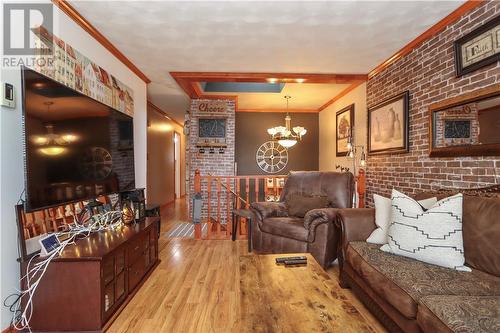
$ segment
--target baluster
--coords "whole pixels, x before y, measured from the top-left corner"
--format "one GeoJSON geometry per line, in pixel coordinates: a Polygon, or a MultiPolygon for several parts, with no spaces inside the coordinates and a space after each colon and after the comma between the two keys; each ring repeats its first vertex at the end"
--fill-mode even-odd
{"type": "Polygon", "coordinates": [[[208,182],[207,187],[207,213],[207,239],[210,239],[211,235],[212,228],[211,213],[211,184],[212,180],[211,176],[208,176],[207,179],[208,182]]]}
{"type": "MultiPolygon", "coordinates": [[[[246,209],[250,208],[249,207],[250,195],[249,196],[250,188],[250,182],[249,177],[246,177],[245,180],[245,197],[246,203],[244,207],[246,209]]],[[[247,222],[246,218],[242,218],[241,220],[240,227],[240,234],[242,235],[246,235],[247,233],[247,222]]]]}
{"type": "Polygon", "coordinates": [[[236,193],[238,194],[237,198],[237,202],[236,207],[238,210],[241,206],[240,195],[241,197],[240,189],[241,183],[241,179],[238,178],[237,180],[236,187],[236,193]]]}
{"type": "Polygon", "coordinates": [[[36,223],[34,213],[25,213],[26,219],[27,225],[26,223],[27,228],[29,228],[31,236],[32,237],[34,237],[38,235],[38,233],[36,227],[36,223]]]}
{"type": "Polygon", "coordinates": [[[245,181],[246,185],[246,190],[245,188],[246,194],[246,202],[245,208],[249,209],[250,195],[249,197],[250,187],[250,181],[249,177],[246,177],[245,181]]]}
{"type": "MultiPolygon", "coordinates": [[[[194,183],[194,193],[196,194],[200,193],[201,195],[201,177],[199,169],[195,170],[194,183]]],[[[201,239],[202,233],[201,222],[203,221],[200,221],[200,223],[195,224],[194,229],[194,235],[195,239],[201,239]]]]}
{"type": "Polygon", "coordinates": [[[219,235],[221,231],[221,191],[222,193],[221,178],[219,177],[217,177],[217,234],[219,235]]]}
{"type": "Polygon", "coordinates": [[[55,220],[55,215],[54,208],[48,208],[47,211],[48,222],[50,227],[50,230],[53,232],[57,232],[57,224],[55,220]]]}
{"type": "Polygon", "coordinates": [[[274,197],[274,201],[278,201],[276,199],[278,195],[277,183],[277,179],[274,175],[273,177],[273,183],[274,197]]]}
{"type": "MultiPolygon", "coordinates": [[[[237,181],[236,186],[236,191],[237,195],[236,200],[236,209],[239,209],[241,206],[240,195],[241,197],[240,189],[241,183],[240,185],[241,179],[239,178],[235,181],[237,181]]],[[[236,232],[236,238],[240,233],[241,235],[241,223],[237,223],[236,227],[238,228],[238,224],[240,228],[240,232],[239,233],[237,229],[235,232],[236,232]]]]}
{"type": "Polygon", "coordinates": [[[255,185],[254,189],[255,193],[255,202],[259,202],[259,178],[257,177],[253,180],[255,181],[255,185]]]}
{"type": "Polygon", "coordinates": [[[228,237],[231,235],[232,225],[231,202],[231,192],[230,177],[226,178],[226,207],[227,211],[226,226],[226,236],[228,237]]]}

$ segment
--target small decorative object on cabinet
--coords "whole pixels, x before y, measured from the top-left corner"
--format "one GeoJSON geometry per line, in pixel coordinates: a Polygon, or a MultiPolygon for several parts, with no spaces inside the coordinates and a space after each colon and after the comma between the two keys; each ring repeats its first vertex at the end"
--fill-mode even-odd
{"type": "Polygon", "coordinates": [[[386,154],[405,153],[409,151],[409,90],[390,98],[368,109],[368,154],[372,155],[379,154],[386,154]]]}
{"type": "Polygon", "coordinates": [[[146,215],[146,208],[144,190],[143,188],[137,189],[130,191],[120,192],[121,200],[123,206],[130,205],[133,215],[133,220],[138,221],[143,219],[146,215]]]}
{"type": "Polygon", "coordinates": [[[454,42],[456,72],[457,76],[461,76],[493,63],[497,62],[500,58],[500,16],[498,16],[488,22],[480,26],[475,30],[471,32],[454,42]]]}
{"type": "Polygon", "coordinates": [[[430,131],[429,152],[430,157],[440,156],[447,157],[500,155],[500,83],[489,87],[477,90],[433,104],[429,108],[430,131]]]}

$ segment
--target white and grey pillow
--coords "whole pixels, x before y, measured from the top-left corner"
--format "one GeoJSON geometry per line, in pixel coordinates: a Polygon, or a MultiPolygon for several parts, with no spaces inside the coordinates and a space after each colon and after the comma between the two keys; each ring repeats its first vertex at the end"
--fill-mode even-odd
{"type": "Polygon", "coordinates": [[[459,194],[440,200],[432,207],[426,210],[415,200],[393,189],[391,198],[392,202],[392,221],[389,228],[388,243],[382,246],[380,250],[408,257],[435,265],[463,271],[472,271],[464,265],[465,261],[462,230],[462,213],[463,195],[459,194]]]}
{"type": "MultiPolygon", "coordinates": [[[[388,235],[389,227],[392,221],[392,203],[391,199],[375,194],[374,193],[375,219],[375,223],[377,227],[370,235],[366,240],[368,243],[379,244],[383,245],[388,243],[388,235]]],[[[437,201],[436,197],[430,198],[418,201],[419,204],[426,209],[431,208],[437,201]]]]}

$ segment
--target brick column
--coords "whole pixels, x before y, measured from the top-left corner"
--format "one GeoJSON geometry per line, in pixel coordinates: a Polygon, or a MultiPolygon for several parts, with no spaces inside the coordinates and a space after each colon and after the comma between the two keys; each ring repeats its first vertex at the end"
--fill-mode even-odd
{"type": "MultiPolygon", "coordinates": [[[[189,215],[191,218],[191,205],[194,192],[194,173],[198,169],[203,177],[209,174],[216,176],[235,176],[234,166],[235,160],[235,100],[211,99],[194,99],[190,101],[190,106],[186,119],[186,126],[189,132],[186,142],[186,160],[187,164],[186,169],[189,175],[188,186],[188,203],[189,215]],[[209,153],[209,149],[205,149],[205,153],[200,153],[196,146],[198,142],[198,123],[200,118],[212,118],[210,117],[226,118],[226,141],[227,147],[222,155],[216,148],[213,154],[209,153]]],[[[216,190],[216,183],[212,183],[212,197],[211,199],[212,211],[211,217],[215,217],[217,205],[216,190]]],[[[207,218],[207,206],[205,203],[202,210],[202,218],[207,218]]],[[[206,194],[206,182],[202,182],[202,193],[206,194]]],[[[225,223],[226,214],[222,212],[221,217],[222,223],[225,223]]],[[[225,202],[225,193],[221,197],[221,202],[225,202]]],[[[208,198],[204,198],[205,202],[208,198]]]]}

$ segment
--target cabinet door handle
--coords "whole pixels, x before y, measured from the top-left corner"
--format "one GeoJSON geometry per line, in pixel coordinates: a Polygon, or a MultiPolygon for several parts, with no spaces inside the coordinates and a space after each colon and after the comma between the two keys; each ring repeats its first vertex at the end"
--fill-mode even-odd
{"type": "Polygon", "coordinates": [[[140,246],[139,245],[135,247],[134,251],[135,251],[139,250],[140,246]]]}

